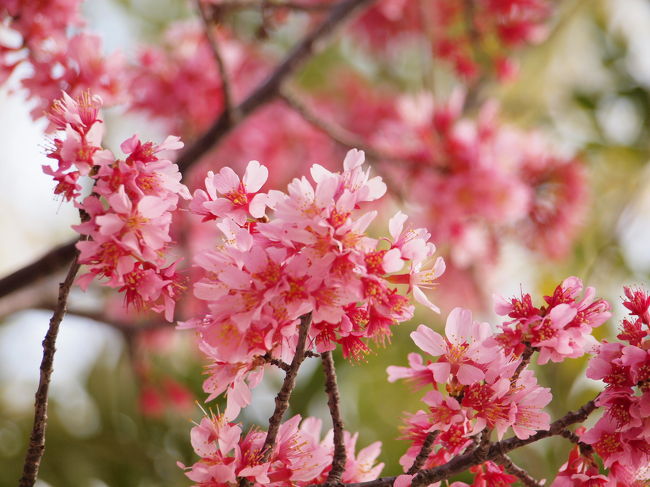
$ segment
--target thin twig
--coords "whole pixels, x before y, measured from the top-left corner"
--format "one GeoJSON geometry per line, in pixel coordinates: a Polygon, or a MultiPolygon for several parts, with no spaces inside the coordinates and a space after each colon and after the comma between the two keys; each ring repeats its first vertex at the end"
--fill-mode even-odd
{"type": "Polygon", "coordinates": [[[23,267],[0,280],[0,297],[3,297],[27,286],[40,279],[48,276],[64,268],[74,258],[76,250],[75,246],[77,239],[54,248],[32,263],[23,267]]]}
{"type": "Polygon", "coordinates": [[[528,474],[525,470],[513,463],[511,459],[505,455],[495,457],[495,461],[496,463],[503,466],[506,472],[517,477],[525,486],[530,487],[540,487],[544,484],[537,481],[528,474]]]}
{"type": "Polygon", "coordinates": [[[389,154],[385,154],[380,152],[376,149],[367,145],[364,141],[346,129],[338,125],[323,119],[314,112],[308,105],[286,89],[281,89],[279,96],[283,101],[306,121],[327,135],[337,143],[347,148],[355,148],[364,151],[367,157],[379,161],[383,160],[407,164],[411,164],[410,161],[403,160],[389,154]]]}
{"type": "Polygon", "coordinates": [[[285,376],[282,386],[275,399],[275,408],[273,413],[269,420],[269,426],[267,435],[262,450],[262,456],[259,463],[265,463],[270,456],[284,414],[288,407],[291,394],[295,386],[298,371],[305,357],[305,349],[307,337],[311,321],[311,312],[300,317],[299,334],[295,354],[290,365],[290,367],[285,376]]]}
{"type": "Polygon", "coordinates": [[[321,12],[326,11],[332,8],[332,3],[323,2],[321,3],[306,4],[298,2],[289,1],[275,2],[270,2],[262,0],[221,0],[219,3],[212,6],[215,11],[239,10],[252,9],[281,9],[304,12],[321,12]]]}
{"type": "Polygon", "coordinates": [[[273,358],[269,351],[264,355],[258,356],[265,362],[271,364],[287,372],[291,369],[291,365],[279,359],[273,358]]]}
{"type": "MultiPolygon", "coordinates": [[[[462,472],[473,466],[480,464],[488,460],[494,460],[499,456],[516,449],[549,437],[559,435],[569,426],[576,423],[584,422],[591,413],[596,409],[595,400],[591,400],[579,409],[568,413],[551,424],[548,430],[540,431],[526,439],[512,438],[491,444],[486,454],[482,455],[478,448],[464,454],[455,457],[445,464],[429,469],[420,471],[412,480],[412,487],[424,486],[445,479],[462,472]]],[[[397,477],[393,476],[364,482],[340,484],[340,487],[387,487],[392,486],[397,477]]],[[[325,484],[316,484],[309,487],[325,487],[325,484]]]]}
{"type": "Polygon", "coordinates": [[[578,446],[579,446],[581,453],[588,455],[593,454],[593,448],[592,446],[581,441],[579,437],[575,433],[566,429],[562,431],[561,430],[560,435],[578,446]]]}
{"type": "Polygon", "coordinates": [[[207,17],[202,0],[196,0],[196,4],[198,12],[204,27],[205,34],[213,54],[220,76],[225,105],[224,113],[230,118],[230,123],[234,125],[236,123],[237,117],[231,81],[223,58],[219,46],[217,38],[214,34],[213,27],[207,17]]]}
{"type": "MultiPolygon", "coordinates": [[[[297,44],[266,80],[237,107],[240,117],[244,118],[275,97],[278,93],[284,81],[299,69],[312,56],[323,48],[326,40],[341,27],[344,21],[351,17],[354,13],[376,1],[377,0],[342,0],[330,9],[326,18],[312,31],[304,37],[302,41],[297,44]]],[[[222,114],[213,124],[194,144],[181,154],[177,163],[183,171],[210,150],[217,142],[235,127],[229,123],[228,117],[222,114]]]]}
{"type": "Polygon", "coordinates": [[[36,481],[40,464],[45,448],[45,433],[47,422],[48,393],[53,367],[53,361],[56,348],[56,341],[61,321],[65,315],[68,296],[80,266],[77,252],[70,267],[65,279],[59,286],[59,292],[57,306],[50,321],[48,330],[42,343],[43,349],[43,355],[40,367],[40,374],[38,387],[35,396],[34,422],[25,459],[22,476],[19,483],[19,487],[32,487],[36,481]]]}
{"type": "Polygon", "coordinates": [[[345,468],[346,460],[346,451],[344,441],[344,427],[340,407],[340,397],[334,363],[331,351],[322,352],[321,356],[325,378],[325,389],[328,396],[328,404],[333,426],[333,432],[334,452],[331,469],[328,475],[326,484],[330,485],[335,485],[339,483],[345,468]]]}
{"type": "Polygon", "coordinates": [[[424,441],[418,454],[415,459],[413,464],[408,471],[407,474],[412,475],[418,472],[424,465],[426,461],[431,453],[433,449],[435,440],[439,434],[439,430],[435,430],[428,433],[424,441]]]}
{"type": "MultiPolygon", "coordinates": [[[[387,153],[383,153],[368,145],[358,137],[341,126],[325,120],[319,116],[305,103],[286,89],[281,89],[279,96],[283,101],[306,121],[329,137],[335,142],[348,149],[355,148],[363,151],[368,159],[378,163],[384,161],[403,166],[413,166],[414,162],[397,157],[387,153]]],[[[374,168],[381,176],[393,194],[405,199],[403,191],[394,184],[394,178],[385,173],[381,164],[375,164],[374,168]]]]}
{"type": "MultiPolygon", "coordinates": [[[[328,16],[310,33],[303,38],[276,68],[271,75],[236,108],[239,118],[235,124],[226,113],[222,113],[204,133],[180,155],[177,161],[181,172],[185,172],[220,141],[239,123],[258,108],[272,100],[277,94],[283,82],[294,73],[312,56],[321,50],[326,40],[332,36],[343,23],[359,10],[378,0],[343,0],[330,8],[328,16]]],[[[56,248],[27,266],[0,280],[0,298],[29,285],[38,279],[61,269],[71,260],[75,250],[76,240],[56,248]]]]}
{"type": "Polygon", "coordinates": [[[517,381],[521,373],[529,364],[532,356],[535,351],[535,349],[528,343],[525,344],[526,347],[521,357],[521,362],[517,367],[511,379],[511,382],[514,383],[517,381]]]}

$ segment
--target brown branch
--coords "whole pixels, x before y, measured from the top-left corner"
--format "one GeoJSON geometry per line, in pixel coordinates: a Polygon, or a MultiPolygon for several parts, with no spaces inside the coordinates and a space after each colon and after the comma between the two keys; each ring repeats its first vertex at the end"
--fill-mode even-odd
{"type": "Polygon", "coordinates": [[[525,343],[526,348],[522,354],[520,363],[517,367],[511,379],[511,382],[514,383],[517,381],[521,373],[529,364],[531,360],[532,354],[536,351],[529,343],[525,343]]]}
{"type": "Polygon", "coordinates": [[[593,452],[593,448],[592,446],[581,441],[579,437],[575,433],[565,429],[558,434],[563,437],[567,439],[578,446],[579,446],[581,453],[587,455],[591,455],[593,452]]]}
{"type": "MultiPolygon", "coordinates": [[[[322,49],[326,39],[332,36],[346,19],[350,18],[354,13],[377,0],[342,0],[330,9],[326,18],[312,31],[299,42],[266,80],[236,108],[241,118],[248,116],[261,106],[269,101],[277,95],[283,82],[306,62],[313,55],[322,49]]],[[[229,122],[228,117],[222,114],[213,124],[194,144],[181,154],[177,162],[181,170],[185,170],[214,146],[216,142],[226,135],[234,126],[229,122]]]]}
{"type": "Polygon", "coordinates": [[[412,475],[418,472],[423,466],[431,453],[433,449],[435,440],[439,434],[439,430],[435,430],[428,433],[417,456],[416,457],[413,464],[407,472],[407,474],[412,475]]]}
{"type": "Polygon", "coordinates": [[[283,101],[306,121],[332,139],[332,140],[346,148],[355,148],[364,151],[369,158],[376,160],[382,160],[410,164],[410,161],[406,161],[395,157],[389,154],[385,154],[380,152],[376,149],[367,145],[363,140],[343,127],[323,119],[314,112],[307,104],[285,89],[281,89],[279,96],[283,101]]]}
{"type": "Polygon", "coordinates": [[[326,485],[337,485],[340,481],[345,468],[346,460],[346,451],[344,441],[344,427],[340,407],[340,396],[337,381],[334,362],[331,351],[322,352],[321,356],[325,378],[325,389],[328,396],[328,404],[333,426],[333,432],[334,452],[332,466],[327,478],[326,485]]]}
{"type": "Polygon", "coordinates": [[[54,248],[32,263],[8,275],[0,280],[0,298],[10,294],[31,284],[36,281],[62,269],[75,257],[75,246],[77,239],[54,248]]]}
{"type": "MultiPolygon", "coordinates": [[[[211,127],[181,154],[177,161],[181,172],[185,172],[210,150],[240,122],[258,108],[272,100],[277,94],[283,82],[294,73],[312,56],[322,49],[324,42],[335,33],[338,28],[357,11],[377,0],[343,0],[331,7],[328,15],[313,31],[308,34],[293,49],[266,80],[240,104],[234,110],[240,116],[235,123],[225,111],[214,121],[211,127]]],[[[76,240],[56,248],[27,266],[0,280],[0,298],[27,286],[37,280],[63,268],[74,256],[76,240]]]]}
{"type": "Polygon", "coordinates": [[[269,351],[264,355],[260,355],[259,358],[265,362],[273,365],[287,372],[291,369],[291,366],[285,362],[279,359],[273,358],[269,351]]]}
{"type": "MultiPolygon", "coordinates": [[[[550,424],[549,430],[539,431],[525,440],[514,437],[491,444],[486,454],[482,454],[479,448],[453,458],[448,462],[440,466],[420,471],[412,480],[412,487],[424,486],[445,479],[462,472],[473,466],[480,464],[487,460],[492,460],[513,450],[552,436],[560,435],[570,425],[583,422],[596,408],[595,399],[590,401],[576,411],[569,412],[564,416],[550,424]]],[[[391,487],[397,477],[393,476],[365,482],[341,484],[341,487],[391,487]]],[[[312,487],[325,487],[325,484],[309,486],[312,487]]]]}
{"type": "Polygon", "coordinates": [[[300,317],[299,332],[295,355],[285,376],[282,386],[275,399],[275,409],[272,415],[269,419],[269,426],[267,435],[262,450],[262,456],[259,463],[267,462],[271,454],[280,425],[282,418],[288,407],[291,394],[295,386],[298,371],[305,357],[305,349],[307,337],[311,321],[311,312],[300,317]]]}
{"type": "Polygon", "coordinates": [[[523,469],[512,462],[512,460],[505,455],[495,457],[495,461],[496,463],[503,466],[506,472],[517,477],[525,486],[530,487],[541,487],[543,483],[538,482],[533,478],[523,469]]]}
{"type": "Polygon", "coordinates": [[[77,254],[73,256],[73,261],[64,282],[60,283],[57,306],[50,321],[48,330],[42,343],[43,349],[43,356],[41,361],[39,382],[35,397],[35,404],[34,421],[23,469],[23,473],[19,483],[19,487],[32,487],[36,481],[40,464],[45,448],[45,433],[47,422],[48,393],[53,366],[53,361],[56,348],[56,341],[60,324],[66,312],[67,299],[80,266],[77,254]]]}
{"type": "Polygon", "coordinates": [[[442,466],[427,470],[421,472],[413,478],[412,487],[423,486],[441,480],[446,479],[453,475],[461,472],[472,466],[482,463],[487,460],[493,460],[498,456],[505,454],[513,450],[548,437],[560,434],[568,425],[584,421],[596,408],[595,401],[591,400],[577,411],[568,413],[551,424],[548,430],[540,431],[526,439],[522,439],[515,437],[492,444],[485,455],[482,455],[478,448],[471,452],[454,458],[442,466]]]}
{"type": "Polygon", "coordinates": [[[312,4],[306,4],[298,2],[289,1],[277,2],[272,2],[261,0],[222,0],[217,4],[211,6],[216,12],[232,10],[259,9],[283,9],[302,12],[321,12],[326,11],[332,8],[332,3],[325,2],[312,4]]]}
{"type": "Polygon", "coordinates": [[[219,47],[217,37],[214,35],[213,28],[207,16],[202,0],[196,0],[196,6],[204,28],[205,34],[213,54],[220,76],[225,103],[224,114],[229,117],[229,121],[232,126],[237,122],[237,117],[231,81],[223,58],[219,47]]]}

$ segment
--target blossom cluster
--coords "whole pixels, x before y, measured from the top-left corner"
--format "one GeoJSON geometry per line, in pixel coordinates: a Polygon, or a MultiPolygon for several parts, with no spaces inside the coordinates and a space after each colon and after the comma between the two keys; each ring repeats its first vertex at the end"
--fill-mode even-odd
{"type": "MultiPolygon", "coordinates": [[[[422,401],[428,406],[427,411],[419,411],[408,418],[404,437],[413,443],[400,461],[406,472],[411,467],[428,434],[436,432],[434,448],[424,464],[424,468],[442,465],[465,450],[479,433],[495,431],[500,440],[510,427],[518,438],[526,439],[537,431],[549,429],[549,415],[542,410],[552,399],[549,389],[538,385],[533,371],[526,369],[521,357],[507,352],[499,343],[489,324],[474,321],[469,310],[455,307],[447,318],[444,337],[425,325],[421,325],[410,335],[417,346],[435,360],[424,361],[421,355],[414,353],[409,354],[409,367],[392,366],[388,368],[388,380],[408,379],[419,388],[431,386],[422,401]]],[[[488,471],[495,468],[500,471],[500,467],[486,463],[488,471]]]]}
{"type": "MultiPolygon", "coordinates": [[[[214,55],[206,38],[203,28],[199,23],[186,21],[173,23],[166,32],[161,44],[143,47],[138,54],[138,62],[127,69],[128,87],[130,99],[129,110],[146,114],[151,117],[166,122],[171,133],[180,133],[184,136],[196,136],[216,118],[225,106],[222,83],[214,59],[214,55]]],[[[232,81],[234,91],[233,96],[237,99],[249,91],[260,79],[266,64],[256,51],[244,43],[230,37],[222,28],[213,33],[218,36],[220,50],[232,81]]]]}
{"type": "Polygon", "coordinates": [[[471,79],[493,66],[497,75],[508,79],[516,69],[513,62],[508,56],[511,48],[519,45],[538,42],[546,35],[544,24],[549,18],[552,10],[547,0],[492,0],[477,2],[438,0],[427,2],[417,2],[401,0],[383,0],[365,12],[358,21],[355,33],[367,40],[370,46],[384,50],[395,39],[408,40],[417,34],[426,38],[435,57],[446,61],[458,75],[471,79]],[[490,60],[490,66],[483,65],[486,60],[490,60]]]}
{"type": "Polygon", "coordinates": [[[425,229],[411,229],[405,226],[406,216],[399,212],[389,222],[390,238],[372,239],[365,232],[378,212],[358,213],[363,206],[380,198],[387,189],[380,177],[369,178],[369,170],[363,170],[364,153],[353,149],[345,159],[343,173],[334,173],[316,164],[310,170],[315,186],[304,177],[289,184],[287,193],[273,190],[266,193],[260,192],[269,171],[255,160],[250,162],[242,179],[228,167],[216,174],[209,172],[204,187],[194,193],[189,209],[206,221],[214,221],[223,238],[218,246],[200,251],[194,261],[205,273],[194,285],[194,296],[206,302],[209,312],[201,319],[188,320],[183,326],[196,329],[200,337],[200,347],[213,363],[203,388],[214,398],[227,390],[228,404],[225,415],[232,420],[250,400],[250,389],[258,383],[270,358],[290,361],[295,351],[299,318],[310,314],[309,347],[321,352],[331,350],[340,343],[345,357],[361,358],[368,350],[367,339],[382,342],[391,335],[390,327],[412,317],[414,307],[393,285],[406,284],[417,300],[432,309],[437,310],[421,289],[431,287],[445,269],[442,258],[433,259],[435,249],[425,229]]]}
{"type": "MultiPolygon", "coordinates": [[[[266,435],[264,431],[253,429],[243,436],[241,425],[230,422],[222,415],[203,417],[200,423],[192,429],[191,440],[194,450],[201,459],[189,467],[178,464],[186,470],[186,475],[199,487],[226,487],[235,485],[238,479],[246,479],[254,486],[300,486],[324,483],[331,468],[334,448],[331,429],[321,441],[321,421],[312,417],[302,420],[298,414],[280,425],[277,440],[264,460],[264,442],[266,435]]],[[[374,464],[381,448],[379,442],[374,443],[354,454],[357,436],[344,431],[344,440],[347,458],[341,482],[360,482],[377,479],[384,464],[374,464]]]]}
{"type": "Polygon", "coordinates": [[[547,305],[538,308],[534,306],[531,295],[522,293],[521,297],[507,300],[498,296],[494,310],[499,314],[513,319],[502,324],[502,332],[496,337],[507,351],[518,354],[522,354],[526,346],[539,351],[538,364],[544,364],[549,361],[560,362],[567,358],[577,358],[594,350],[598,342],[592,335],[592,329],[601,325],[611,317],[610,304],[602,298],[595,299],[595,288],[587,287],[582,298],[583,282],[576,277],[569,277],[556,287],[552,295],[543,297],[547,305]]]}
{"type": "Polygon", "coordinates": [[[476,121],[464,116],[465,94],[457,90],[446,102],[439,102],[426,93],[415,97],[402,97],[397,101],[395,114],[385,117],[369,140],[384,153],[405,161],[399,171],[387,168],[404,181],[411,201],[419,209],[418,222],[436,222],[431,226],[435,242],[444,242],[451,247],[451,260],[459,267],[495,259],[504,233],[517,237],[528,245],[553,257],[565,255],[584,215],[586,196],[586,179],[582,164],[577,160],[554,155],[540,135],[509,127],[498,120],[498,106],[492,102],[485,103],[480,109],[476,121]]]}
{"type": "MultiPolygon", "coordinates": [[[[581,442],[591,445],[609,471],[609,477],[617,481],[619,485],[646,485],[643,481],[648,479],[647,467],[650,462],[650,368],[650,295],[643,289],[625,288],[624,306],[630,311],[630,317],[623,320],[621,332],[617,336],[621,342],[602,342],[590,362],[586,374],[589,378],[603,381],[606,385],[605,390],[599,394],[595,404],[605,411],[593,428],[580,433],[581,442]]],[[[582,455],[575,462],[580,468],[565,468],[565,476],[583,474],[582,470],[593,461],[587,452],[581,451],[582,455]]],[[[594,482],[589,485],[604,485],[594,482]]]]}
{"type": "Polygon", "coordinates": [[[58,98],[62,89],[72,96],[79,96],[86,90],[102,97],[105,103],[114,104],[124,97],[124,84],[121,78],[124,62],[119,53],[103,56],[101,37],[85,32],[70,33],[83,26],[79,10],[81,0],[57,0],[45,1],[33,0],[19,1],[11,0],[0,5],[0,18],[5,18],[10,35],[4,37],[14,40],[0,45],[0,83],[4,82],[21,64],[30,65],[28,73],[21,76],[20,83],[35,103],[32,113],[33,118],[40,118],[47,110],[49,105],[58,98]]]}
{"type": "Polygon", "coordinates": [[[69,200],[73,199],[82,216],[82,223],[73,227],[77,232],[86,237],[76,245],[80,252],[79,263],[87,265],[88,271],[77,280],[84,289],[95,277],[108,279],[106,284],[123,292],[127,304],[141,309],[145,304],[154,311],[163,312],[168,320],[172,321],[175,302],[183,286],[182,279],[176,271],[177,262],[168,263],[166,254],[171,242],[169,231],[173,213],[178,207],[179,198],[189,199],[190,195],[186,187],[180,183],[181,176],[176,165],[158,156],[162,151],[177,150],[184,146],[177,137],[170,137],[162,144],[142,143],[135,135],[123,142],[120,147],[127,157],[117,160],[111,152],[101,148],[102,128],[99,113],[102,102],[98,96],[85,92],[75,100],[64,92],[63,97],[55,102],[50,109],[49,118],[56,129],[62,131],[63,138],[54,138],[54,149],[47,155],[58,163],[56,167],[43,167],[46,173],[52,175],[57,183],[55,192],[69,200]],[[91,194],[81,199],[80,176],[88,176],[92,182],[91,194]]]}

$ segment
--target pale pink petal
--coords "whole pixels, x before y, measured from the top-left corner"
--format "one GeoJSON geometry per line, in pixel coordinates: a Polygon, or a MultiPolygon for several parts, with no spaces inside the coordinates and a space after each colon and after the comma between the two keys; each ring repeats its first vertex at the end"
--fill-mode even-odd
{"type": "Polygon", "coordinates": [[[384,254],[382,265],[385,272],[388,273],[392,273],[400,271],[404,267],[404,262],[401,257],[401,253],[399,249],[393,248],[384,254]]]}
{"type": "Polygon", "coordinates": [[[352,149],[347,153],[343,163],[344,169],[345,171],[349,171],[355,168],[360,166],[364,163],[365,159],[365,154],[362,150],[352,149]]]}
{"type": "Polygon", "coordinates": [[[132,153],[137,147],[140,141],[137,135],[133,135],[133,136],[127,139],[120,145],[120,149],[121,149],[123,153],[128,154],[132,153]]]}
{"type": "Polygon", "coordinates": [[[433,356],[439,356],[445,354],[448,350],[446,342],[442,336],[425,325],[422,324],[418,326],[417,330],[411,333],[410,335],[415,344],[421,349],[433,356]]]}
{"type": "Polygon", "coordinates": [[[268,179],[268,169],[255,160],[253,160],[248,163],[243,179],[244,187],[247,193],[256,193],[268,179]]]}
{"type": "Polygon", "coordinates": [[[448,316],[445,327],[445,335],[452,343],[459,344],[466,342],[468,338],[472,336],[473,321],[471,311],[463,308],[457,307],[452,310],[448,316]]]}
{"type": "Polygon", "coordinates": [[[404,224],[408,218],[408,216],[399,210],[389,221],[389,232],[394,241],[398,239],[403,229],[404,224]]]}
{"type": "Polygon", "coordinates": [[[470,385],[479,381],[483,380],[485,375],[483,371],[476,367],[469,364],[461,364],[458,370],[457,377],[459,382],[464,385],[470,385]]]}
{"type": "Polygon", "coordinates": [[[430,301],[423,291],[417,286],[413,286],[413,295],[416,301],[437,313],[440,313],[440,309],[430,301]]]}
{"type": "Polygon", "coordinates": [[[99,228],[99,233],[103,235],[109,236],[118,233],[124,226],[124,221],[115,214],[99,215],[95,220],[99,228]]]}
{"type": "Polygon", "coordinates": [[[144,217],[150,219],[155,219],[161,216],[168,209],[169,205],[165,201],[158,197],[154,196],[144,196],[138,204],[138,212],[144,217]]]}
{"type": "Polygon", "coordinates": [[[260,193],[255,195],[249,203],[249,212],[253,218],[263,218],[265,215],[266,205],[267,207],[268,195],[260,193]]]}
{"type": "Polygon", "coordinates": [[[427,365],[427,367],[433,374],[435,381],[439,383],[445,383],[448,379],[451,372],[451,365],[447,362],[438,362],[427,365]]]}
{"type": "Polygon", "coordinates": [[[239,189],[240,180],[236,173],[229,167],[225,167],[220,170],[218,174],[215,174],[212,180],[213,185],[218,192],[222,194],[226,194],[239,189]]]}

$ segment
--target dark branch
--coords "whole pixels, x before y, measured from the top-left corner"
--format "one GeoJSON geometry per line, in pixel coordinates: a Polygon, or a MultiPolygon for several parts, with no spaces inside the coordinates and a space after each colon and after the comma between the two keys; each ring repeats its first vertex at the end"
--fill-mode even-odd
{"type": "Polygon", "coordinates": [[[249,9],[283,9],[302,12],[321,12],[326,11],[332,8],[332,3],[327,2],[307,4],[292,1],[272,2],[257,0],[224,0],[213,6],[215,12],[242,10],[249,9]]]}
{"type": "Polygon", "coordinates": [[[0,298],[10,294],[31,284],[37,280],[48,276],[62,269],[74,258],[76,250],[75,245],[77,240],[74,240],[53,249],[32,263],[16,271],[0,280],[0,298]]]}
{"type": "Polygon", "coordinates": [[[432,452],[435,440],[438,435],[439,431],[435,430],[428,433],[417,456],[416,457],[413,464],[410,468],[407,473],[411,475],[417,473],[423,466],[431,453],[432,452]]]}
{"type": "Polygon", "coordinates": [[[196,6],[200,17],[204,27],[205,34],[211,49],[219,72],[225,104],[224,113],[230,118],[230,122],[233,126],[236,122],[237,116],[235,108],[232,86],[225,62],[222,56],[217,39],[213,31],[213,27],[210,23],[205,10],[202,0],[196,0],[196,6]]]}
{"type": "Polygon", "coordinates": [[[512,460],[505,455],[499,456],[495,459],[495,462],[503,466],[506,472],[517,477],[525,486],[530,487],[540,487],[544,484],[538,482],[533,478],[523,469],[518,466],[512,462],[512,460]]]}
{"type": "MultiPolygon", "coordinates": [[[[306,62],[313,55],[322,49],[326,40],[340,27],[343,22],[357,11],[377,0],[342,0],[331,8],[326,18],[294,48],[263,83],[237,107],[237,112],[241,118],[248,116],[277,95],[283,82],[306,62]]],[[[201,137],[179,157],[177,163],[181,170],[185,170],[206,153],[223,137],[234,127],[230,122],[228,118],[224,112],[201,137]]]]}
{"type": "Polygon", "coordinates": [[[305,103],[287,90],[281,90],[279,97],[306,121],[329,137],[334,141],[344,147],[363,150],[368,158],[380,161],[388,161],[403,164],[413,164],[409,161],[400,159],[389,154],[382,153],[376,149],[367,145],[363,140],[339,125],[328,121],[322,118],[312,109],[305,103]]]}
{"type": "Polygon", "coordinates": [[[344,441],[344,427],[340,409],[340,397],[338,388],[334,362],[331,351],[321,353],[323,369],[325,376],[325,389],[328,396],[328,405],[333,425],[333,430],[334,452],[332,466],[327,479],[327,484],[332,485],[338,484],[345,469],[346,459],[346,451],[344,441]]]}
{"type": "Polygon", "coordinates": [[[78,259],[78,254],[75,254],[65,280],[59,286],[59,294],[56,308],[50,321],[48,330],[42,343],[43,349],[43,356],[41,361],[39,382],[35,397],[35,404],[34,421],[24,464],[23,473],[19,483],[19,487],[32,487],[36,481],[40,464],[45,448],[45,433],[47,422],[48,393],[53,367],[53,361],[56,348],[56,341],[60,325],[66,311],[67,298],[80,266],[78,259]]]}
{"type": "Polygon", "coordinates": [[[521,373],[529,364],[532,356],[535,350],[530,344],[526,343],[526,347],[521,357],[521,363],[517,367],[515,371],[511,380],[512,383],[515,383],[519,377],[521,373]]]}
{"type": "Polygon", "coordinates": [[[295,354],[288,370],[285,376],[282,386],[275,399],[275,409],[272,415],[269,419],[269,426],[267,435],[262,450],[263,454],[260,463],[266,462],[270,456],[283,416],[288,407],[291,394],[295,386],[298,371],[305,357],[305,349],[307,337],[311,321],[311,313],[300,317],[299,334],[295,354]]]}
{"type": "Polygon", "coordinates": [[[289,372],[291,368],[291,366],[283,361],[272,357],[269,351],[265,355],[261,356],[258,356],[265,362],[271,364],[285,371],[285,372],[289,372]]]}
{"type": "Polygon", "coordinates": [[[561,430],[560,435],[575,444],[578,445],[582,454],[589,455],[593,453],[593,448],[592,446],[581,441],[579,437],[574,433],[566,429],[562,431],[561,430]]]}
{"type": "MultiPolygon", "coordinates": [[[[455,457],[443,465],[422,471],[412,479],[412,487],[423,486],[446,479],[454,475],[462,472],[473,466],[480,464],[488,460],[493,460],[513,450],[552,436],[561,435],[566,428],[573,424],[584,422],[591,413],[596,409],[595,399],[587,403],[578,410],[570,412],[550,425],[548,430],[540,431],[526,439],[521,439],[514,437],[490,445],[486,453],[481,452],[479,447],[469,452],[455,457]]],[[[371,481],[357,483],[339,484],[343,487],[391,487],[397,476],[381,478],[371,481]]],[[[326,487],[322,484],[313,487],[326,487]]]]}

